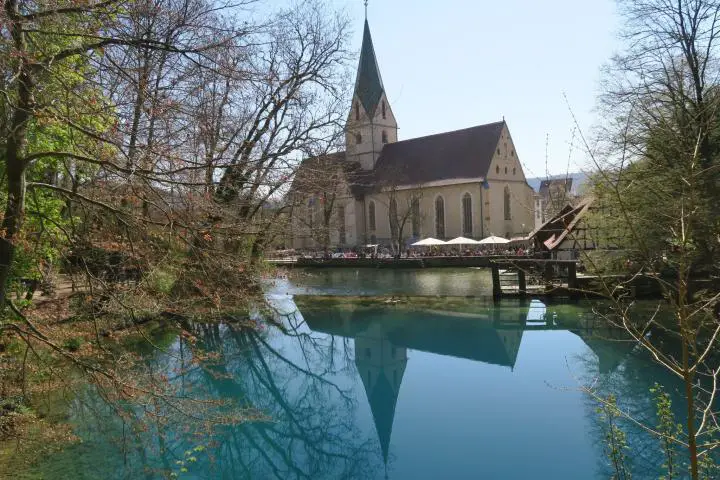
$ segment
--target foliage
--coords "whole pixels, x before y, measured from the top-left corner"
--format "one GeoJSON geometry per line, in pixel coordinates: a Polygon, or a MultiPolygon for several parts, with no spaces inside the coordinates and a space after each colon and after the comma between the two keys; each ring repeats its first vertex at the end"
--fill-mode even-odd
{"type": "Polygon", "coordinates": [[[618,424],[618,421],[621,416],[617,406],[615,396],[609,395],[601,404],[597,411],[604,423],[605,431],[604,437],[605,441],[604,450],[613,471],[612,480],[631,480],[631,474],[627,466],[626,452],[628,448],[625,434],[618,424]]]}
{"type": "Polygon", "coordinates": [[[660,480],[670,480],[680,477],[680,466],[676,446],[678,441],[684,433],[681,425],[676,423],[674,417],[672,410],[672,402],[670,396],[666,393],[661,385],[657,383],[649,390],[654,394],[658,421],[657,431],[659,435],[659,439],[665,460],[663,467],[667,470],[667,475],[660,478],[660,480]]]}

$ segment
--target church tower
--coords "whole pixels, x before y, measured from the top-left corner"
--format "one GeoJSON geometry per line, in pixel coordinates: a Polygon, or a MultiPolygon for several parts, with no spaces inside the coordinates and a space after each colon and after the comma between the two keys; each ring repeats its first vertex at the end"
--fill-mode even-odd
{"type": "Polygon", "coordinates": [[[368,22],[366,17],[365,21],[363,39],[352,104],[346,123],[346,158],[351,161],[358,161],[364,170],[369,170],[373,169],[385,143],[392,143],[397,141],[397,124],[386,95],[383,85],[372,41],[368,22]]]}

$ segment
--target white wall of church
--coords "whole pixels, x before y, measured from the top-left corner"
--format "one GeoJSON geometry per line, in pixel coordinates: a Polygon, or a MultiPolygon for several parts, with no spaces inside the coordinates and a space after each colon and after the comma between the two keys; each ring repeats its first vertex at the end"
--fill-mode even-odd
{"type": "Polygon", "coordinates": [[[533,190],[527,183],[521,163],[508,129],[506,124],[502,132],[499,143],[488,171],[487,179],[490,187],[487,191],[488,195],[486,201],[490,204],[488,210],[492,212],[491,217],[488,221],[492,234],[505,237],[523,235],[532,231],[534,226],[534,207],[533,190]],[[508,189],[511,199],[510,220],[506,219],[504,204],[506,188],[508,189]]]}
{"type": "MultiPolygon", "coordinates": [[[[524,182],[501,181],[497,180],[486,189],[478,182],[423,188],[419,190],[420,200],[421,223],[420,234],[421,238],[442,236],[447,239],[463,236],[479,239],[493,234],[503,236],[509,232],[510,236],[521,235],[525,224],[525,234],[532,230],[533,213],[525,208],[528,201],[531,206],[532,191],[524,182]],[[470,194],[471,204],[472,234],[465,232],[463,221],[463,197],[470,194]],[[439,196],[443,199],[444,209],[444,236],[436,228],[436,201],[439,196]],[[504,215],[504,186],[510,187],[511,220],[506,221],[504,215]]],[[[375,230],[368,230],[368,242],[372,234],[380,243],[389,243],[391,236],[389,216],[389,195],[385,193],[374,193],[366,197],[365,212],[368,216],[370,201],[375,203],[375,230]]],[[[396,192],[399,214],[408,209],[413,195],[418,195],[418,190],[405,190],[396,192]]],[[[406,240],[412,236],[412,223],[409,219],[402,234],[406,240]]]]}

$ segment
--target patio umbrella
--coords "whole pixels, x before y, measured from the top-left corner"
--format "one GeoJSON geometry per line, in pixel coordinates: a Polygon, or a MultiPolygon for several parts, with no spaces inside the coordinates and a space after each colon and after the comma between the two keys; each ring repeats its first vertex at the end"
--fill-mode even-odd
{"type": "Polygon", "coordinates": [[[447,245],[473,245],[480,244],[480,242],[475,240],[464,237],[458,237],[453,239],[446,242],[447,245]]]}
{"type": "Polygon", "coordinates": [[[411,246],[429,246],[442,245],[446,245],[446,242],[431,237],[419,241],[412,244],[411,246]]]}
{"type": "Polygon", "coordinates": [[[506,244],[510,242],[511,241],[502,237],[494,236],[489,236],[479,241],[480,244],[506,244]]]}

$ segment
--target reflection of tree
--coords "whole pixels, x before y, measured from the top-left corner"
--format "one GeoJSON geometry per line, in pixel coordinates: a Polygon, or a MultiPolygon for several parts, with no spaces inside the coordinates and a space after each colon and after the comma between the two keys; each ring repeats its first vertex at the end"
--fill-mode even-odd
{"type": "MultiPolygon", "coordinates": [[[[632,349],[632,344],[615,339],[606,338],[608,332],[604,330],[594,337],[584,335],[583,339],[595,352],[594,356],[588,355],[580,358],[587,376],[580,379],[585,385],[592,385],[594,394],[604,398],[611,394],[619,400],[618,407],[635,422],[624,418],[620,418],[620,426],[626,435],[630,465],[633,478],[642,480],[659,478],[664,460],[658,438],[634,421],[652,427],[657,424],[655,412],[656,408],[650,390],[656,382],[665,386],[673,401],[673,408],[676,422],[680,423],[684,421],[680,390],[680,382],[650,360],[644,351],[632,349]],[[614,357],[613,369],[607,370],[608,357],[614,357]]],[[[595,439],[601,464],[599,471],[610,473],[606,458],[601,453],[606,428],[597,412],[598,402],[589,395],[586,399],[588,418],[592,427],[590,434],[595,439]]]]}
{"type": "Polygon", "coordinates": [[[186,464],[192,478],[309,478],[372,478],[379,464],[373,441],[367,440],[355,425],[356,401],[350,391],[352,384],[343,385],[343,370],[347,365],[347,344],[329,336],[312,334],[297,324],[284,335],[275,330],[266,333],[249,327],[198,323],[190,326],[194,336],[179,340],[168,353],[152,358],[153,368],[169,378],[169,387],[176,398],[193,397],[197,410],[190,410],[191,417],[183,417],[165,405],[151,404],[131,407],[120,416],[114,414],[94,391],[75,404],[73,418],[87,430],[83,434],[89,444],[103,445],[104,465],[113,465],[106,478],[144,478],[157,478],[158,472],[170,473],[178,468],[176,462],[187,458],[186,452],[198,446],[204,447],[203,453],[193,453],[194,461],[186,464]],[[257,420],[237,422],[237,412],[255,416],[257,420]]]}
{"type": "Polygon", "coordinates": [[[358,441],[361,436],[354,424],[355,400],[338,384],[337,373],[328,357],[338,354],[328,338],[317,338],[310,335],[283,335],[279,347],[255,329],[245,328],[224,328],[222,334],[222,356],[206,365],[214,370],[220,369],[229,374],[217,376],[203,372],[196,381],[221,398],[233,398],[242,403],[251,405],[270,418],[265,422],[251,422],[237,426],[223,426],[211,436],[217,457],[213,465],[203,466],[200,470],[214,471],[223,478],[241,478],[248,476],[264,478],[342,478],[366,476],[372,470],[371,451],[368,441],[358,441]],[[287,351],[301,353],[292,357],[287,351]]]}

